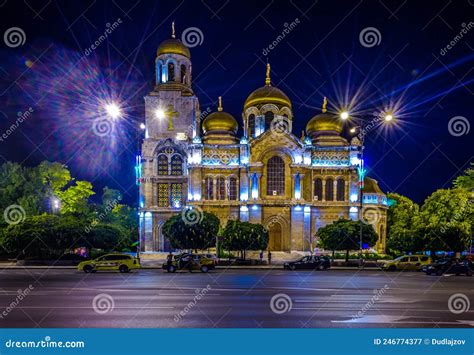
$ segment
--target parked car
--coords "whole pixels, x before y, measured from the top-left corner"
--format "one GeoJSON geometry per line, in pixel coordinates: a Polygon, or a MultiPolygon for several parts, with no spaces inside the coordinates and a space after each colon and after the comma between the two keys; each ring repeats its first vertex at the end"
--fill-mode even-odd
{"type": "Polygon", "coordinates": [[[163,263],[162,268],[168,272],[176,272],[176,270],[188,270],[190,271],[195,270],[199,270],[205,273],[210,270],[215,268],[214,261],[202,255],[184,253],[176,256],[169,266],[167,262],[163,263]]]}
{"type": "Polygon", "coordinates": [[[111,254],[107,254],[93,260],[84,261],[78,264],[77,269],[86,273],[89,273],[99,271],[110,271],[112,270],[119,271],[122,273],[128,272],[134,269],[140,269],[140,263],[139,259],[131,255],[125,254],[113,253],[111,254]]]}
{"type": "Polygon", "coordinates": [[[437,275],[448,274],[452,274],[459,275],[464,274],[468,276],[472,276],[473,272],[473,267],[472,262],[466,260],[462,261],[459,259],[455,259],[446,258],[440,259],[423,269],[423,271],[428,275],[434,274],[437,275]]]}
{"type": "Polygon", "coordinates": [[[215,266],[216,265],[217,265],[219,261],[219,259],[216,255],[209,253],[205,254],[199,254],[201,255],[208,259],[212,260],[215,266]]]}
{"type": "Polygon", "coordinates": [[[431,257],[424,255],[404,255],[386,263],[381,268],[388,271],[405,270],[414,270],[418,271],[422,270],[423,266],[429,265],[431,262],[431,257]]]}
{"type": "Polygon", "coordinates": [[[306,256],[298,260],[291,262],[285,262],[283,266],[285,270],[286,269],[293,270],[299,269],[324,270],[330,268],[330,259],[325,256],[306,256]]]}

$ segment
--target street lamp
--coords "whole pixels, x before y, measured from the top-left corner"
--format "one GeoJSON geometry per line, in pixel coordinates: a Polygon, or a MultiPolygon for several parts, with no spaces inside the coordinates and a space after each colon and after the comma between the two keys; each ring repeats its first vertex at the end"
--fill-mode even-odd
{"type": "Polygon", "coordinates": [[[146,129],[146,125],[143,123],[141,123],[139,127],[140,127],[141,130],[145,130],[146,129]]]}
{"type": "Polygon", "coordinates": [[[55,197],[52,197],[51,202],[52,212],[54,213],[58,213],[60,209],[60,202],[59,198],[55,197]]]}
{"type": "Polygon", "coordinates": [[[342,120],[346,120],[350,117],[349,112],[345,111],[344,111],[340,113],[340,117],[342,120]]]}
{"type": "Polygon", "coordinates": [[[116,119],[120,117],[121,115],[121,110],[119,106],[115,103],[110,103],[105,105],[105,110],[109,116],[113,119],[116,119]]]}

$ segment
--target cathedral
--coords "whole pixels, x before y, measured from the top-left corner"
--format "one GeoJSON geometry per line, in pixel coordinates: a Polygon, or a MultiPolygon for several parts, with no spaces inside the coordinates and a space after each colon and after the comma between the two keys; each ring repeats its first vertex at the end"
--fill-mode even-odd
{"type": "Polygon", "coordinates": [[[293,112],[291,99],[271,82],[270,64],[262,74],[262,86],[253,90],[243,102],[241,119],[225,111],[225,103],[219,98],[217,112],[202,111],[192,88],[192,66],[190,50],[173,33],[172,37],[161,43],[156,52],[156,73],[154,90],[145,97],[145,135],[142,145],[141,156],[137,157],[137,181],[140,191],[140,247],[142,253],[168,252],[171,247],[160,229],[170,216],[180,213],[191,223],[196,223],[203,211],[211,212],[218,216],[223,227],[230,218],[262,224],[269,230],[269,250],[286,252],[314,250],[317,245],[318,229],[342,217],[372,224],[379,237],[374,249],[380,253],[385,253],[387,216],[387,199],[375,180],[365,176],[361,143],[357,136],[345,134],[339,114],[328,112],[326,97],[323,102],[321,111],[309,119],[301,138],[292,133],[293,112]]]}

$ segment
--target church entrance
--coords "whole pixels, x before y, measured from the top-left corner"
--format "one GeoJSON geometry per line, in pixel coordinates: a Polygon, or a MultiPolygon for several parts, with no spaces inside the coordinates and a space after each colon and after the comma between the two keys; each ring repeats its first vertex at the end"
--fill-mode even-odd
{"type": "Polygon", "coordinates": [[[274,251],[281,251],[282,249],[282,229],[280,224],[279,223],[275,223],[270,226],[269,231],[269,250],[274,251]]]}

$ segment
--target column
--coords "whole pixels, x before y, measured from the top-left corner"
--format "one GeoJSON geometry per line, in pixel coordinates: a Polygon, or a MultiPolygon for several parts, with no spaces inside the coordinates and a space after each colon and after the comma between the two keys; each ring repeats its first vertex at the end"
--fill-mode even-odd
{"type": "Polygon", "coordinates": [[[217,189],[216,187],[217,183],[217,179],[214,175],[213,180],[213,200],[216,200],[216,193],[217,189]]]}
{"type": "Polygon", "coordinates": [[[325,197],[326,183],[326,179],[322,177],[321,176],[322,186],[322,192],[321,201],[325,202],[325,197]]]}

